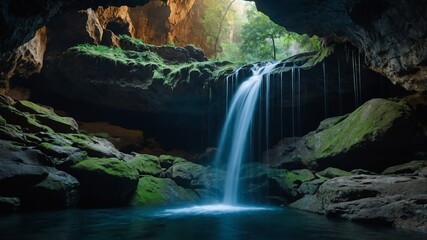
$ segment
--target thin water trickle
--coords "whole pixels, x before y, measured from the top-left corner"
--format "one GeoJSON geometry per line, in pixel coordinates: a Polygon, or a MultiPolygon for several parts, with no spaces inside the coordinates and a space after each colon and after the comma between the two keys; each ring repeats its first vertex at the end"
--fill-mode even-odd
{"type": "Polygon", "coordinates": [[[324,86],[324,109],[325,119],[328,115],[327,100],[327,86],[326,69],[326,63],[324,60],[322,66],[323,70],[323,74],[324,86]]]}

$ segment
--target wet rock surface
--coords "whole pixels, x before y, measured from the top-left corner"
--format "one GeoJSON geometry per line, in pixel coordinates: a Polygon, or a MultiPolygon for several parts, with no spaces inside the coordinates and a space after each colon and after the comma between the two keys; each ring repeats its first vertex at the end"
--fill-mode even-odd
{"type": "Polygon", "coordinates": [[[189,162],[184,159],[171,156],[163,156],[159,157],[145,154],[126,154],[117,150],[112,143],[105,139],[79,133],[78,125],[74,119],[57,115],[53,109],[27,101],[15,101],[0,94],[1,121],[0,125],[2,140],[0,140],[0,212],[9,212],[19,210],[43,210],[60,209],[79,206],[88,207],[104,207],[149,204],[160,204],[195,200],[212,196],[211,192],[202,192],[203,188],[219,189],[213,186],[211,170],[206,167],[189,162]],[[57,121],[40,121],[39,116],[43,116],[57,121]]]}
{"type": "Polygon", "coordinates": [[[411,108],[404,102],[399,102],[381,99],[373,99],[364,104],[349,115],[324,120],[316,131],[311,132],[301,138],[290,141],[283,141],[273,148],[268,157],[270,166],[277,167],[293,168],[304,166],[315,169],[324,169],[328,167],[336,167],[348,170],[359,168],[375,171],[380,171],[400,161],[408,161],[414,151],[411,144],[416,135],[418,130],[415,116],[411,108]]]}
{"type": "Polygon", "coordinates": [[[354,176],[338,177],[324,182],[315,194],[307,195],[293,203],[289,206],[296,208],[313,212],[323,213],[329,216],[340,217],[355,221],[371,223],[377,223],[421,231],[427,231],[427,212],[425,208],[426,204],[426,187],[427,181],[426,177],[410,176],[359,175],[354,176]]]}

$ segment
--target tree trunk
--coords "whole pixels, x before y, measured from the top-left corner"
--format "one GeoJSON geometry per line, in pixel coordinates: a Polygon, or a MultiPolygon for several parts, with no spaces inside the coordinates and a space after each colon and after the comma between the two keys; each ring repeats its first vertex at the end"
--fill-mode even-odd
{"type": "Polygon", "coordinates": [[[218,48],[220,34],[221,32],[223,27],[223,23],[227,14],[230,9],[232,5],[236,0],[232,0],[227,7],[226,11],[224,13],[221,18],[217,33],[215,40],[214,50],[215,58],[217,58],[218,48]]]}
{"type": "Polygon", "coordinates": [[[274,36],[270,36],[272,41],[273,55],[273,60],[276,61],[277,60],[276,57],[276,49],[274,36]]]}

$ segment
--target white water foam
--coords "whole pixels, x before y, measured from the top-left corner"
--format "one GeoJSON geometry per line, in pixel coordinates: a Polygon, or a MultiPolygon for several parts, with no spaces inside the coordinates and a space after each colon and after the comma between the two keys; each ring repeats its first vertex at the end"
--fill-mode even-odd
{"type": "Polygon", "coordinates": [[[195,215],[215,215],[246,212],[256,211],[260,211],[273,210],[273,208],[238,205],[216,204],[210,205],[198,205],[189,207],[172,209],[167,209],[160,213],[156,216],[181,216],[190,215],[188,216],[195,215]]]}

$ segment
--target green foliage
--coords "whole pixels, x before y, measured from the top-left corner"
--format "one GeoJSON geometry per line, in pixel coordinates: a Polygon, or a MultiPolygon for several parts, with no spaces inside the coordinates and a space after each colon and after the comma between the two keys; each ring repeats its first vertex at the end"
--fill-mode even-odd
{"type": "Polygon", "coordinates": [[[300,35],[293,32],[289,32],[284,28],[272,22],[267,16],[253,8],[248,13],[248,23],[243,26],[242,33],[242,50],[245,56],[245,61],[273,60],[286,58],[299,53],[315,51],[321,51],[321,43],[317,36],[311,38],[306,35],[300,35]]]}
{"type": "MultiPolygon", "coordinates": [[[[204,6],[205,13],[200,20],[200,22],[203,27],[204,32],[206,36],[206,41],[209,48],[204,50],[210,55],[215,55],[225,53],[228,51],[224,47],[224,45],[239,41],[241,28],[245,20],[238,13],[243,6],[235,3],[241,1],[231,0],[200,0],[204,6]],[[218,45],[215,50],[215,43],[218,36],[218,45]]],[[[220,57],[221,59],[230,60],[223,57],[220,57]]]]}
{"type": "Polygon", "coordinates": [[[253,3],[237,0],[233,4],[225,16],[225,20],[222,26],[220,26],[220,21],[226,11],[227,7],[232,0],[201,0],[206,10],[204,15],[200,21],[204,29],[209,49],[204,49],[208,52],[207,56],[216,56],[216,58],[225,61],[230,61],[238,63],[275,60],[287,58],[293,55],[305,52],[319,51],[323,48],[321,42],[317,36],[310,37],[287,31],[286,29],[273,23],[269,18],[257,10],[253,3]],[[214,49],[215,41],[218,31],[221,31],[219,41],[219,45],[216,50],[214,49]]]}
{"type": "Polygon", "coordinates": [[[255,9],[251,9],[248,14],[248,18],[249,22],[243,26],[242,33],[242,37],[243,41],[242,45],[242,49],[244,53],[251,54],[257,56],[263,60],[271,59],[276,60],[277,56],[277,48],[276,41],[280,38],[285,35],[285,30],[283,27],[279,26],[274,23],[265,15],[259,12],[255,9]]]}

